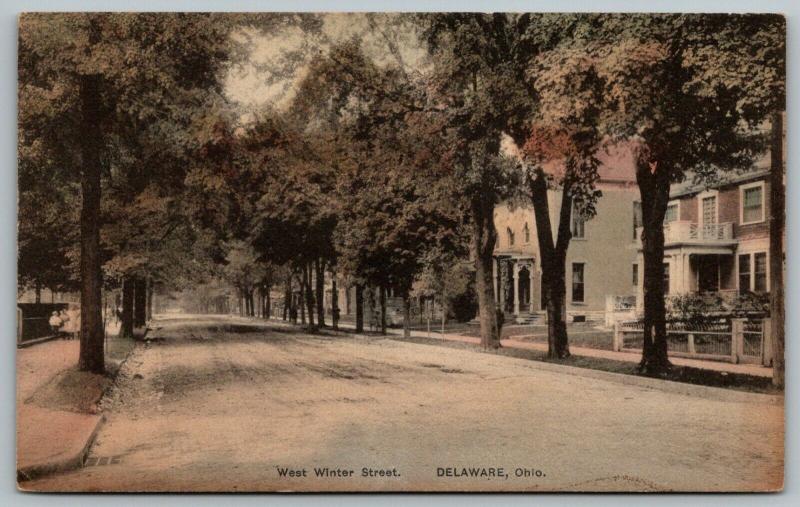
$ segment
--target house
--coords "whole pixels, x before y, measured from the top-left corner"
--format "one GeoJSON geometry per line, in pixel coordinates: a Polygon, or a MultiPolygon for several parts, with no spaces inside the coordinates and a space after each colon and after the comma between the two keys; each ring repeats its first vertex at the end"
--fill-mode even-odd
{"type": "MultiPolygon", "coordinates": [[[[600,320],[604,318],[609,296],[623,297],[632,301],[637,281],[632,276],[631,267],[636,261],[636,251],[630,248],[634,233],[634,203],[639,197],[632,153],[621,146],[608,152],[601,152],[598,156],[601,162],[597,187],[602,193],[596,205],[596,217],[583,221],[575,212],[570,219],[572,236],[566,258],[566,306],[568,321],[600,320]]],[[[494,218],[498,238],[494,253],[494,277],[496,302],[518,323],[543,321],[543,310],[541,266],[534,214],[532,204],[518,205],[507,201],[495,207],[494,218]]],[[[557,233],[561,191],[548,191],[548,202],[553,234],[557,233]]]]}
{"type": "MultiPolygon", "coordinates": [[[[749,171],[722,173],[715,185],[697,185],[689,177],[686,182],[672,186],[664,225],[665,241],[664,276],[666,294],[671,295],[691,293],[714,293],[728,299],[745,292],[769,293],[769,210],[770,202],[769,157],[758,161],[749,171]]],[[[638,274],[642,272],[640,212],[636,213],[637,236],[634,242],[638,255],[632,269],[637,279],[637,299],[641,308],[643,282],[638,274]]]]}

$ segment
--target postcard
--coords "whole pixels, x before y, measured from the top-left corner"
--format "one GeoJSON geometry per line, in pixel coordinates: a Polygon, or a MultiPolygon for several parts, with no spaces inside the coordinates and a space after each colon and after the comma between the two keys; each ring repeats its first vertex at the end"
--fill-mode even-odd
{"type": "Polygon", "coordinates": [[[430,13],[73,13],[21,13],[18,24],[17,488],[29,492],[774,492],[784,484],[784,383],[786,21],[780,14],[430,13]]]}

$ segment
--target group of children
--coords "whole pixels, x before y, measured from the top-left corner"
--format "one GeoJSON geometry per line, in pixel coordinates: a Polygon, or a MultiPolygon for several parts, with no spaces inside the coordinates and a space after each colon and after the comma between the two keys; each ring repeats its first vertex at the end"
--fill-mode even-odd
{"type": "Polygon", "coordinates": [[[77,339],[80,332],[80,309],[70,308],[59,311],[53,311],[49,320],[49,324],[53,333],[61,336],[65,339],[77,339]]]}

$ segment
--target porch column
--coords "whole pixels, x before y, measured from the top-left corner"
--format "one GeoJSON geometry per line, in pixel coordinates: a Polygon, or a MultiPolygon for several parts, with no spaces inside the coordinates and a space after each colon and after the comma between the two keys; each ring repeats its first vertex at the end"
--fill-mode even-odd
{"type": "Polygon", "coordinates": [[[500,289],[498,283],[498,259],[493,257],[492,263],[493,273],[493,284],[494,302],[499,305],[500,299],[499,300],[500,289]]]}
{"type": "Polygon", "coordinates": [[[529,265],[529,283],[530,287],[529,292],[529,313],[533,314],[535,312],[534,295],[534,277],[535,263],[532,261],[529,265]]]}
{"type": "Polygon", "coordinates": [[[636,301],[637,313],[641,313],[644,307],[643,294],[644,270],[643,254],[637,254],[638,273],[638,277],[636,291],[636,301]]]}
{"type": "Polygon", "coordinates": [[[497,291],[498,303],[503,310],[505,305],[504,270],[503,263],[498,258],[497,262],[498,278],[497,291]]]}
{"type": "Polygon", "coordinates": [[[513,275],[513,283],[514,305],[514,315],[517,316],[519,315],[519,282],[518,284],[519,276],[519,272],[520,266],[519,262],[514,262],[513,275]]]}
{"type": "Polygon", "coordinates": [[[683,289],[682,289],[685,294],[691,292],[691,270],[689,260],[689,254],[682,254],[681,257],[682,271],[683,289]]]}

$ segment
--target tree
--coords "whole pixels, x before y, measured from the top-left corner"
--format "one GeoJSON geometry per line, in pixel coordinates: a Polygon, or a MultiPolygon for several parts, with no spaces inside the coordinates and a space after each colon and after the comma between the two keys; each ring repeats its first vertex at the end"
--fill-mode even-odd
{"type": "Polygon", "coordinates": [[[710,89],[697,84],[708,69],[693,56],[700,52],[720,54],[714,38],[714,29],[707,23],[705,15],[588,15],[579,20],[585,35],[584,49],[595,56],[600,76],[607,81],[607,100],[616,106],[614,116],[605,126],[610,136],[634,142],[637,183],[640,191],[643,223],[642,246],[644,261],[644,340],[641,370],[656,375],[671,366],[667,356],[666,323],[663,278],[664,236],[663,223],[669,199],[670,185],[691,176],[699,180],[715,178],[719,172],[749,166],[759,149],[759,138],[743,125],[738,93],[729,85],[719,85],[710,89]]]}
{"type": "Polygon", "coordinates": [[[30,146],[38,141],[62,163],[69,175],[78,175],[81,189],[80,228],[81,341],[79,369],[95,372],[104,371],[101,277],[102,253],[100,247],[102,176],[109,166],[108,134],[130,123],[156,115],[170,108],[174,94],[214,86],[217,82],[221,62],[226,58],[227,24],[203,14],[192,15],[170,14],[56,14],[33,13],[20,16],[19,38],[20,103],[40,102],[38,107],[28,110],[23,107],[20,119],[20,144],[30,146]],[[57,129],[67,129],[63,134],[50,135],[57,129]]]}
{"type": "Polygon", "coordinates": [[[441,104],[447,112],[442,124],[450,132],[450,142],[447,146],[448,164],[452,171],[453,195],[462,197],[466,203],[472,228],[471,256],[475,263],[482,346],[495,348],[500,346],[495,310],[492,267],[494,247],[497,237],[493,219],[495,206],[512,192],[514,185],[514,166],[500,155],[501,133],[506,132],[516,133],[523,128],[536,102],[530,90],[524,86],[527,63],[535,52],[534,42],[521,36],[530,19],[530,15],[494,14],[449,14],[420,15],[419,22],[424,28],[423,34],[434,63],[431,86],[434,104],[441,104]]]}
{"type": "Polygon", "coordinates": [[[530,163],[525,179],[529,196],[533,204],[543,279],[543,297],[546,304],[548,328],[548,356],[562,358],[569,356],[566,316],[566,255],[570,240],[573,220],[589,220],[595,213],[595,204],[601,193],[596,189],[599,162],[595,155],[601,146],[599,130],[604,83],[599,77],[592,61],[581,52],[559,48],[544,52],[537,57],[531,73],[535,78],[533,83],[539,99],[539,107],[533,118],[529,136],[522,150],[525,160],[530,163]],[[561,195],[556,235],[551,224],[547,189],[560,189],[561,195]]]}

